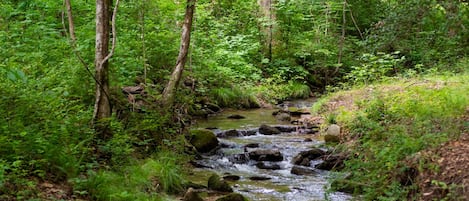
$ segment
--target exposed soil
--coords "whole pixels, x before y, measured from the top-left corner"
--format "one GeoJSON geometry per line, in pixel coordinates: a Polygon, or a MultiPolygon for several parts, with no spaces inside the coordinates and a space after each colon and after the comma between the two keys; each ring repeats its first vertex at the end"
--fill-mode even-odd
{"type": "Polygon", "coordinates": [[[456,140],[449,141],[438,148],[433,150],[428,150],[423,153],[423,156],[432,164],[436,165],[437,170],[433,170],[430,168],[421,171],[417,177],[416,181],[421,195],[420,200],[469,200],[469,124],[469,107],[466,116],[461,119],[466,122],[466,127],[460,137],[456,140]]]}

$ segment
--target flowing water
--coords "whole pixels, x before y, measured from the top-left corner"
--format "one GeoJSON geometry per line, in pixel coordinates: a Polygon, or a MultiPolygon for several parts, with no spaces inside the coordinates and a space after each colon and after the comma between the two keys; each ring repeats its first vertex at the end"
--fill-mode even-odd
{"type": "MultiPolygon", "coordinates": [[[[291,132],[278,135],[262,135],[258,133],[250,136],[226,138],[219,138],[220,142],[225,145],[217,154],[210,156],[206,156],[197,163],[203,164],[209,168],[198,168],[194,170],[195,174],[192,176],[192,180],[201,183],[207,179],[211,172],[215,172],[222,176],[227,175],[236,175],[241,178],[236,181],[230,182],[235,192],[239,192],[254,201],[260,200],[271,201],[302,201],[325,200],[350,200],[351,196],[339,192],[325,193],[331,173],[327,171],[315,170],[317,174],[306,176],[291,174],[290,171],[293,166],[291,163],[292,158],[300,152],[324,143],[314,135],[310,134],[301,134],[297,132],[291,132]],[[274,163],[281,168],[277,170],[272,170],[260,169],[255,166],[257,162],[251,160],[245,163],[233,163],[228,159],[234,155],[239,155],[257,149],[279,150],[283,155],[283,161],[274,163]],[[243,148],[248,144],[259,144],[258,148],[243,148]],[[269,180],[251,180],[251,177],[261,177],[269,180]],[[304,139],[312,139],[307,141],[304,139]]],[[[197,127],[202,128],[215,128],[215,133],[230,129],[246,129],[257,128],[262,124],[274,125],[285,124],[290,124],[287,122],[278,122],[272,114],[275,109],[258,109],[246,111],[226,111],[219,115],[203,120],[198,120],[197,127]],[[232,114],[237,114],[247,117],[244,119],[228,119],[227,117],[232,114]]],[[[292,103],[300,107],[309,107],[312,101],[302,101],[304,102],[292,103]]],[[[312,165],[322,162],[318,160],[312,162],[312,165]]]]}

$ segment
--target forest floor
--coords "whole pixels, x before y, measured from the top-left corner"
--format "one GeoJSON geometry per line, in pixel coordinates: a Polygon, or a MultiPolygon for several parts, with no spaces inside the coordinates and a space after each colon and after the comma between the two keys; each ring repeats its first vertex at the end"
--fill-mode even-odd
{"type": "MultiPolygon", "coordinates": [[[[424,157],[430,159],[431,163],[436,164],[439,168],[438,172],[427,169],[419,172],[417,179],[418,186],[422,195],[421,200],[432,200],[444,198],[450,192],[458,195],[457,200],[469,200],[469,130],[465,129],[459,138],[448,142],[435,149],[428,150],[423,152],[424,157]]],[[[469,122],[469,108],[467,108],[466,113],[461,119],[462,121],[469,122]]]]}

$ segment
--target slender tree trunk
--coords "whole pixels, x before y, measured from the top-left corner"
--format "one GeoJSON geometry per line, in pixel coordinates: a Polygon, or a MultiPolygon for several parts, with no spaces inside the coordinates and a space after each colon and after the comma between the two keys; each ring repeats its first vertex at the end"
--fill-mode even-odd
{"type": "Polygon", "coordinates": [[[163,100],[166,107],[172,107],[174,100],[175,93],[181,78],[187,58],[189,48],[190,44],[190,37],[193,17],[195,9],[196,0],[187,0],[184,22],[182,29],[181,42],[180,47],[179,54],[177,59],[175,68],[167,85],[163,92],[163,100]]]}
{"type": "Polygon", "coordinates": [[[73,18],[71,5],[70,0],[65,0],[65,4],[67,11],[67,15],[68,19],[69,29],[70,39],[71,39],[73,44],[75,44],[76,40],[74,25],[74,23],[73,18]]]}
{"type": "Polygon", "coordinates": [[[107,124],[101,120],[111,117],[111,107],[109,97],[109,87],[108,66],[108,62],[106,58],[109,52],[109,44],[110,22],[110,7],[111,3],[110,0],[96,0],[96,33],[95,56],[95,71],[96,87],[95,102],[93,118],[97,131],[97,132],[101,134],[103,139],[107,138],[109,134],[107,124]]]}

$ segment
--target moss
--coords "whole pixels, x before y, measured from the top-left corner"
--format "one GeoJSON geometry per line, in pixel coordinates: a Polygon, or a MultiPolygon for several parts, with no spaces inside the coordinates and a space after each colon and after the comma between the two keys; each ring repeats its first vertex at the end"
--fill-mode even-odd
{"type": "Polygon", "coordinates": [[[233,192],[233,190],[230,185],[216,174],[212,174],[208,181],[208,187],[209,189],[218,191],[223,192],[233,192]]]}
{"type": "Polygon", "coordinates": [[[205,129],[199,129],[195,130],[191,130],[189,138],[190,143],[197,149],[197,151],[204,153],[208,152],[212,150],[218,146],[218,140],[214,133],[212,131],[205,129]]]}

